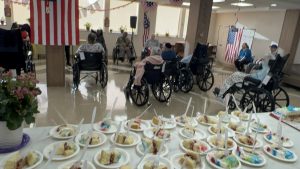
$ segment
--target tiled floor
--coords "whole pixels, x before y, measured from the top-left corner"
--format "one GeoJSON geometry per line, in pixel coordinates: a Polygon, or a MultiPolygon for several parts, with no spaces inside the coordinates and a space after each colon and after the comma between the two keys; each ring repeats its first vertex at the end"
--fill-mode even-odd
{"type": "MultiPolygon", "coordinates": [[[[110,111],[115,98],[119,98],[115,109],[113,112],[113,118],[116,120],[120,120],[134,117],[145,110],[147,106],[141,107],[137,107],[130,101],[126,99],[122,89],[127,83],[129,76],[130,66],[126,64],[121,64],[118,66],[109,64],[109,79],[107,87],[104,89],[96,85],[94,79],[88,79],[81,82],[78,91],[72,93],[72,79],[71,68],[66,68],[66,87],[46,87],[46,74],[45,61],[43,60],[37,62],[37,77],[40,82],[39,86],[42,90],[42,94],[39,98],[39,107],[40,113],[37,117],[37,126],[46,126],[62,123],[62,121],[57,114],[57,111],[60,112],[69,123],[77,123],[84,117],[86,124],[90,121],[93,108],[95,105],[97,108],[97,115],[96,120],[101,120],[106,112],[110,111]]],[[[149,111],[145,114],[143,118],[148,119],[153,116],[153,109],[155,108],[158,114],[162,114],[165,116],[170,116],[171,114],[178,115],[184,112],[188,101],[191,96],[193,99],[192,104],[195,109],[194,113],[203,111],[204,103],[204,98],[208,98],[207,113],[215,113],[225,108],[220,102],[216,100],[211,91],[203,92],[199,90],[199,88],[195,84],[191,92],[187,94],[181,92],[173,94],[169,103],[160,103],[151,96],[150,97],[150,102],[152,106],[149,111]]],[[[215,86],[219,86],[222,82],[232,71],[217,64],[216,68],[214,68],[215,82],[215,86]]],[[[291,98],[291,104],[298,106],[300,106],[300,90],[285,86],[291,98]]],[[[191,108],[189,112],[191,114],[191,108]]]]}

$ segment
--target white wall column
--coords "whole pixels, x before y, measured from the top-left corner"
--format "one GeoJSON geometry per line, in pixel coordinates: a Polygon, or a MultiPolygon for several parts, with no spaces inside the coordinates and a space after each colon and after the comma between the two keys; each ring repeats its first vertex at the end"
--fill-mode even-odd
{"type": "Polygon", "coordinates": [[[185,18],[186,12],[186,8],[181,8],[179,21],[178,28],[178,37],[186,38],[182,36],[185,36],[183,35],[184,29],[185,18]]]}
{"type": "MultiPolygon", "coordinates": [[[[111,11],[108,10],[104,11],[104,30],[103,28],[104,32],[109,32],[109,27],[105,27],[105,18],[109,18],[109,23],[110,21],[110,12],[111,11]]],[[[109,9],[110,7],[110,0],[105,0],[104,5],[104,9],[109,9]]]]}

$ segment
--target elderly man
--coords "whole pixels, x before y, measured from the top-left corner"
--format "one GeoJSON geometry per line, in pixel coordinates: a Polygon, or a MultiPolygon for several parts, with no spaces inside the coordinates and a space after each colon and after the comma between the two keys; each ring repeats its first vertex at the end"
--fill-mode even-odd
{"type": "Polygon", "coordinates": [[[78,49],[76,53],[83,52],[100,53],[105,54],[105,51],[103,47],[100,43],[96,43],[96,39],[97,37],[95,33],[89,33],[87,41],[88,43],[81,45],[78,49]]]}
{"type": "Polygon", "coordinates": [[[152,34],[150,39],[147,40],[145,44],[145,48],[150,48],[151,49],[155,47],[160,47],[160,44],[158,40],[156,39],[155,38],[155,34],[152,34]]]}
{"type": "Polygon", "coordinates": [[[130,49],[131,45],[131,43],[127,36],[128,36],[128,33],[127,32],[123,32],[122,36],[118,37],[116,44],[118,47],[119,45],[119,49],[120,53],[119,56],[124,59],[121,60],[124,61],[125,55],[126,53],[129,61],[131,56],[132,58],[132,54],[130,49]]]}

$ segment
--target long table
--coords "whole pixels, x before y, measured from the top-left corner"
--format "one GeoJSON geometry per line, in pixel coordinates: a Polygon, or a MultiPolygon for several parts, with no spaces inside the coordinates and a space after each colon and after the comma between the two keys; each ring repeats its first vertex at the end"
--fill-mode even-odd
{"type": "MultiPolygon", "coordinates": [[[[38,142],[36,141],[47,136],[49,132],[52,127],[39,127],[35,128],[25,128],[24,132],[30,135],[31,139],[30,144],[23,150],[33,149],[42,152],[45,147],[50,144],[58,140],[50,138],[46,139],[43,141],[38,142]]],[[[287,163],[276,160],[263,153],[262,147],[258,151],[262,153],[265,157],[267,161],[266,165],[260,168],[277,169],[300,169],[300,164],[299,159],[294,163],[287,163]]],[[[167,145],[169,149],[169,152],[166,158],[170,159],[172,155],[183,152],[179,145],[179,144],[182,139],[178,133],[180,127],[177,127],[171,131],[172,135],[171,141],[167,145]]],[[[295,143],[291,150],[296,153],[299,158],[300,155],[300,145],[298,144],[300,140],[300,133],[296,130],[284,124],[283,125],[283,135],[291,139],[295,143]]],[[[107,135],[107,139],[106,143],[99,147],[95,148],[88,148],[85,158],[86,160],[93,161],[94,154],[103,148],[107,148],[111,145],[109,139],[111,135],[107,135]]],[[[271,117],[270,117],[268,113],[263,113],[258,115],[261,121],[266,124],[270,127],[272,131],[276,132],[277,120],[271,117]]],[[[141,158],[142,157],[136,153],[136,146],[128,148],[124,148],[130,155],[130,165],[136,167],[141,158]]],[[[60,165],[68,161],[60,161],[62,162],[52,161],[48,167],[50,169],[56,169],[60,165]]],[[[206,132],[207,136],[210,135],[207,129],[209,127],[201,125],[197,125],[202,131],[206,132]]],[[[264,144],[268,143],[263,139],[263,135],[259,133],[258,137],[264,144]]],[[[87,131],[90,127],[90,124],[84,124],[82,129],[87,131]]],[[[203,155],[202,160],[205,160],[206,168],[212,168],[207,162],[203,155]]],[[[254,168],[245,165],[241,165],[243,169],[254,168]]],[[[69,160],[75,160],[79,158],[82,151],[77,156],[69,160]]],[[[6,154],[0,154],[0,161],[4,158],[6,154]]],[[[139,132],[140,136],[144,136],[142,132],[139,132]]],[[[45,159],[40,167],[47,161],[45,159]]]]}

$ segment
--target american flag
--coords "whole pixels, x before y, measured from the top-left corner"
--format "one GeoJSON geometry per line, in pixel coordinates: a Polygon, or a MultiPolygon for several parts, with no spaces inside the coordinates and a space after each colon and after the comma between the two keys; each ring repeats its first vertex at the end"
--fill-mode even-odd
{"type": "Polygon", "coordinates": [[[225,61],[231,63],[233,63],[238,54],[239,50],[240,43],[242,36],[243,32],[243,28],[239,28],[231,27],[229,29],[227,43],[225,55],[225,61]]]}
{"type": "Polygon", "coordinates": [[[183,0],[169,0],[172,5],[181,6],[183,4],[183,0]]]}
{"type": "Polygon", "coordinates": [[[30,0],[30,23],[32,31],[31,38],[32,43],[36,44],[49,45],[75,45],[79,44],[79,11],[78,0],[30,0]]]}
{"type": "Polygon", "coordinates": [[[144,45],[147,40],[149,36],[150,26],[150,22],[148,17],[146,13],[144,13],[144,28],[143,43],[143,47],[144,45]]]}
{"type": "Polygon", "coordinates": [[[151,2],[146,0],[142,0],[141,2],[143,6],[144,10],[144,11],[148,11],[151,10],[156,9],[158,5],[157,4],[156,2],[151,2]]]}

